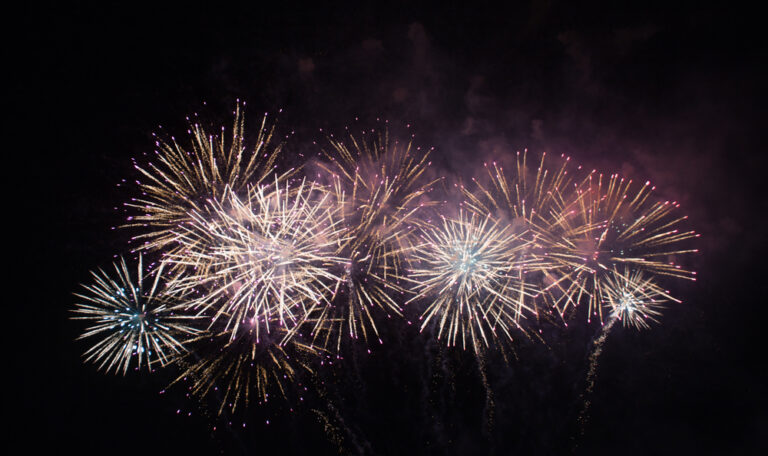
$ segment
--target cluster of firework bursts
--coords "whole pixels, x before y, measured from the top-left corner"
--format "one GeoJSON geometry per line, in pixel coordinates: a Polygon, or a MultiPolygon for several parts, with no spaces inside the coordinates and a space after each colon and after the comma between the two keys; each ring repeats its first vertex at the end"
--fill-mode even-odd
{"type": "Polygon", "coordinates": [[[654,199],[651,184],[638,185],[618,176],[584,172],[566,157],[532,157],[519,152],[510,171],[493,162],[470,185],[456,184],[457,195],[437,194],[450,187],[430,169],[429,152],[390,137],[387,130],[367,130],[338,139],[331,136],[313,152],[313,160],[283,169],[284,148],[265,116],[256,133],[255,146],[246,147],[243,111],[238,105],[232,130],[211,134],[191,119],[187,141],[158,137],[153,162],[134,164],[140,175],[137,194],[125,205],[130,214],[125,226],[135,231],[137,274],[121,257],[112,274],[99,270],[78,298],[73,317],[90,321],[82,337],[96,341],[84,356],[108,372],[174,364],[199,398],[215,394],[220,411],[285,391],[300,372],[312,372],[315,359],[343,352],[345,339],[360,344],[381,343],[381,318],[402,317],[406,305],[419,308],[421,328],[448,344],[479,352],[530,333],[531,323],[543,320],[564,325],[577,318],[644,328],[657,320],[664,304],[675,300],[659,281],[671,277],[695,280],[695,274],[676,264],[682,255],[696,251],[687,245],[698,234],[678,228],[686,218],[677,214],[678,203],[654,199]]]}

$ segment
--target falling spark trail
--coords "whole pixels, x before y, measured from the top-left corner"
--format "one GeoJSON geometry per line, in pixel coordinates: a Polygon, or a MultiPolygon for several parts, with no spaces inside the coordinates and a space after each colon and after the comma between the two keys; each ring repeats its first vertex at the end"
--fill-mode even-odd
{"type": "Polygon", "coordinates": [[[580,395],[582,402],[582,406],[577,419],[578,427],[578,438],[574,440],[574,450],[578,443],[578,439],[582,438],[585,433],[589,417],[588,413],[591,402],[591,397],[594,390],[597,374],[599,358],[602,352],[606,340],[613,326],[616,322],[618,318],[612,315],[602,327],[596,338],[594,338],[591,344],[591,351],[588,358],[589,364],[585,382],[586,388],[580,395]]]}

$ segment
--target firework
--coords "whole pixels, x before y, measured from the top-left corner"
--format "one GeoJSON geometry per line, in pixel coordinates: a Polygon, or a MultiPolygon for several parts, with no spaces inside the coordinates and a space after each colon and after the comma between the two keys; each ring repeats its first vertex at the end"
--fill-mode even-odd
{"type": "MultiPolygon", "coordinates": [[[[528,271],[535,271],[540,280],[533,281],[533,274],[529,274],[529,283],[537,282],[539,290],[536,295],[545,299],[547,314],[552,308],[560,309],[560,315],[569,306],[578,302],[578,289],[563,286],[565,265],[554,260],[550,253],[553,245],[558,245],[591,230],[591,225],[570,225],[565,223],[569,214],[573,211],[575,196],[573,189],[574,175],[569,157],[562,155],[558,158],[547,160],[547,154],[543,153],[538,161],[529,160],[527,150],[516,154],[515,166],[508,177],[503,167],[495,162],[490,165],[485,164],[487,175],[483,182],[473,178],[475,188],[462,187],[466,208],[479,216],[492,215],[525,226],[530,243],[526,255],[526,267],[528,271]]],[[[538,300],[531,300],[530,305],[536,309],[538,314],[538,300]]]]}
{"type": "Polygon", "coordinates": [[[570,158],[563,155],[552,170],[548,169],[547,154],[542,154],[535,171],[531,170],[527,149],[523,153],[517,152],[514,173],[510,178],[505,173],[503,167],[494,162],[489,166],[486,162],[485,167],[488,174],[487,184],[482,184],[478,179],[472,179],[478,189],[472,191],[462,187],[464,195],[467,199],[467,207],[480,215],[493,214],[511,219],[521,219],[530,223],[535,232],[548,230],[552,223],[553,209],[568,205],[562,192],[569,188],[573,180],[573,174],[569,172],[570,158]]]}
{"type": "Polygon", "coordinates": [[[202,399],[213,396],[213,400],[217,402],[219,415],[227,408],[234,412],[241,403],[247,406],[254,397],[261,402],[267,401],[271,392],[277,392],[285,398],[289,385],[295,382],[300,372],[313,373],[307,360],[319,354],[317,349],[300,342],[282,327],[268,331],[256,329],[263,323],[254,319],[244,322],[234,331],[224,331],[202,336],[195,341],[198,349],[177,361],[182,367],[182,372],[174,383],[185,380],[190,382],[190,392],[202,399]]]}
{"type": "Polygon", "coordinates": [[[564,320],[566,313],[587,301],[588,320],[595,316],[602,321],[601,289],[606,279],[617,266],[629,266],[652,274],[694,279],[695,273],[684,269],[674,262],[676,257],[697,250],[683,247],[685,241],[699,235],[692,231],[681,231],[676,227],[688,217],[674,215],[679,203],[653,201],[651,194],[653,187],[648,183],[638,189],[632,187],[632,181],[613,175],[607,179],[594,171],[581,181],[576,180],[573,172],[569,172],[569,159],[565,156],[550,170],[542,154],[535,172],[529,169],[526,152],[518,153],[514,173],[509,179],[502,168],[494,163],[488,170],[490,184],[483,185],[478,182],[474,191],[464,189],[468,209],[479,214],[494,214],[525,222],[531,237],[531,247],[528,252],[527,269],[538,273],[538,296],[564,320]]]}
{"type": "Polygon", "coordinates": [[[480,350],[481,344],[488,347],[490,339],[496,339],[499,332],[511,341],[511,328],[520,328],[519,322],[526,312],[534,312],[524,298],[531,295],[531,291],[524,281],[524,267],[521,256],[527,245],[522,235],[513,231],[512,227],[488,216],[481,218],[474,214],[468,216],[461,211],[457,219],[442,218],[442,226],[422,230],[421,243],[414,247],[412,255],[417,265],[410,272],[408,280],[412,282],[415,295],[411,300],[427,300],[429,304],[422,315],[422,331],[433,319],[438,327],[438,339],[445,335],[448,346],[455,346],[460,342],[465,349],[469,341],[476,352],[480,350]]]}
{"type": "Polygon", "coordinates": [[[121,371],[125,374],[134,357],[139,369],[144,365],[149,369],[151,363],[158,362],[164,366],[175,356],[186,351],[178,336],[192,336],[199,332],[188,324],[193,317],[174,314],[175,299],[158,289],[163,267],[155,271],[153,281],[143,267],[143,256],[139,255],[137,276],[134,281],[123,258],[114,264],[116,279],[101,270],[91,272],[95,283],[83,286],[88,293],[74,294],[85,302],[76,303],[74,319],[87,320],[93,323],[78,339],[100,336],[101,340],[85,352],[86,361],[97,363],[99,369],[121,371]]]}
{"type": "Polygon", "coordinates": [[[634,270],[657,276],[666,276],[695,280],[695,272],[684,269],[674,261],[680,256],[698,251],[687,247],[686,241],[700,236],[695,231],[682,231],[678,227],[688,217],[675,215],[680,204],[669,201],[654,201],[651,195],[654,188],[647,182],[638,189],[632,187],[632,180],[626,180],[615,174],[606,179],[600,174],[593,172],[582,182],[574,187],[576,195],[558,220],[558,231],[568,235],[544,238],[547,259],[557,266],[561,277],[556,283],[562,295],[568,297],[555,302],[562,315],[569,305],[577,305],[582,298],[588,301],[588,317],[597,316],[602,322],[603,316],[600,300],[603,295],[602,286],[616,268],[630,267],[634,270]]]}
{"type": "Polygon", "coordinates": [[[340,210],[340,217],[349,235],[346,241],[338,245],[338,256],[345,258],[344,269],[340,272],[342,284],[331,306],[322,308],[315,320],[314,334],[326,345],[335,338],[336,347],[339,351],[342,333],[348,333],[354,340],[361,336],[366,340],[371,335],[379,336],[373,312],[377,310],[401,315],[401,308],[391,295],[405,292],[398,282],[403,270],[403,256],[411,244],[411,237],[414,227],[425,223],[417,217],[421,208],[433,204],[423,200],[434,181],[421,182],[429,164],[428,153],[412,146],[411,141],[404,143],[390,139],[388,132],[378,133],[371,129],[359,139],[351,135],[344,141],[329,139],[331,149],[323,152],[326,162],[318,163],[322,175],[329,179],[329,187],[340,210]]]}
{"type": "Polygon", "coordinates": [[[155,155],[157,161],[144,166],[133,164],[146,181],[137,181],[142,197],[134,198],[125,206],[139,213],[130,217],[124,226],[140,228],[143,232],[133,238],[142,243],[138,248],[148,251],[162,250],[167,253],[176,248],[180,227],[192,221],[190,213],[205,214],[209,209],[207,202],[212,199],[220,199],[227,191],[241,192],[248,185],[256,185],[267,179],[276,170],[275,162],[282,149],[282,144],[274,143],[274,127],[268,125],[266,114],[261,122],[255,148],[246,152],[244,142],[244,118],[239,103],[234,114],[234,124],[229,137],[223,126],[219,135],[208,133],[199,123],[191,121],[188,130],[191,139],[187,145],[182,145],[173,137],[168,140],[157,138],[155,155]]]}
{"type": "Polygon", "coordinates": [[[675,264],[680,256],[697,251],[687,246],[696,233],[679,229],[687,217],[676,215],[679,203],[656,201],[649,183],[639,187],[616,175],[606,177],[594,171],[578,179],[568,157],[528,159],[527,151],[518,154],[508,174],[496,162],[486,166],[487,174],[470,188],[460,186],[464,199],[457,210],[433,223],[423,208],[435,205],[428,195],[437,180],[429,178],[429,152],[390,138],[388,131],[369,130],[337,140],[331,136],[314,165],[318,174],[298,181],[295,168],[285,173],[275,172],[282,145],[274,142],[274,127],[262,119],[255,149],[245,151],[243,114],[237,105],[232,131],[213,135],[191,120],[188,144],[158,138],[155,162],[139,166],[141,195],[125,204],[134,214],[125,226],[140,228],[137,251],[156,253],[163,261],[151,274],[143,269],[141,253],[134,282],[122,257],[115,265],[116,278],[99,269],[74,310],[75,318],[93,322],[80,338],[102,338],[83,354],[100,369],[126,373],[134,358],[138,368],[176,363],[182,371],[174,383],[185,382],[194,396],[216,402],[220,414],[256,400],[264,403],[274,391],[285,397],[302,372],[312,374],[311,361],[333,346],[340,352],[343,337],[381,340],[377,315],[401,315],[406,304],[423,303],[420,330],[430,329],[449,346],[471,347],[479,363],[488,411],[493,405],[484,359],[484,349],[519,334],[542,338],[529,328],[540,318],[566,320],[580,304],[603,324],[593,342],[581,423],[585,421],[599,357],[612,326],[646,328],[659,317],[664,303],[676,300],[658,284],[666,276],[695,280],[695,273],[675,264]]]}
{"type": "Polygon", "coordinates": [[[603,303],[611,310],[609,318],[621,320],[624,326],[632,326],[639,329],[650,327],[648,321],[656,322],[665,301],[681,302],[670,296],[668,292],[659,287],[651,278],[645,277],[642,271],[633,271],[626,268],[621,272],[614,270],[606,276],[601,287],[603,303]]]}
{"type": "Polygon", "coordinates": [[[229,191],[221,201],[211,200],[209,212],[203,213],[191,212],[191,221],[178,240],[184,247],[179,252],[168,256],[168,261],[183,268],[184,273],[172,279],[176,289],[183,292],[195,292],[198,296],[184,305],[185,310],[209,316],[212,324],[225,320],[222,331],[228,331],[235,337],[242,322],[260,318],[265,323],[264,328],[269,332],[271,322],[276,321],[284,327],[297,327],[314,309],[328,304],[341,279],[334,273],[345,260],[334,255],[337,246],[345,241],[344,232],[336,216],[337,207],[329,203],[329,194],[315,184],[302,181],[297,188],[291,188],[290,184],[252,187],[244,199],[229,191]],[[213,242],[200,242],[200,236],[208,236],[213,242]]]}
{"type": "Polygon", "coordinates": [[[583,403],[577,419],[581,436],[585,432],[592,395],[595,389],[599,360],[608,337],[617,321],[621,321],[624,327],[632,326],[637,329],[645,329],[650,327],[649,321],[658,322],[657,318],[666,301],[682,302],[669,295],[669,292],[662,289],[650,278],[646,277],[642,271],[634,270],[625,266],[621,272],[615,268],[601,278],[600,292],[603,305],[611,310],[607,322],[601,325],[600,331],[593,337],[588,358],[589,365],[585,381],[585,390],[579,395],[583,403]]]}

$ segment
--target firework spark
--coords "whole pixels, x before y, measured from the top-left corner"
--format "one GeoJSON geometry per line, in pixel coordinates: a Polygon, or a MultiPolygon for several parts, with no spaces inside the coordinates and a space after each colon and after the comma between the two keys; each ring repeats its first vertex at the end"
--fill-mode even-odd
{"type": "Polygon", "coordinates": [[[523,235],[513,232],[511,227],[487,216],[481,218],[474,214],[468,216],[461,211],[457,219],[442,218],[442,227],[427,228],[421,231],[421,243],[414,247],[412,255],[417,265],[410,272],[408,280],[414,283],[413,288],[415,295],[410,301],[426,299],[430,302],[422,315],[422,331],[432,319],[438,323],[438,339],[445,333],[448,346],[456,346],[459,340],[464,348],[470,343],[476,352],[484,345],[489,346],[489,339],[496,339],[498,332],[512,340],[511,328],[520,328],[519,322],[524,313],[534,311],[523,298],[532,294],[524,279],[524,264],[520,258],[527,245],[523,235]]]}
{"type": "Polygon", "coordinates": [[[173,281],[176,289],[185,292],[194,290],[199,296],[185,305],[186,309],[195,311],[199,315],[210,314],[211,324],[226,320],[222,331],[230,331],[234,337],[243,321],[260,318],[269,332],[269,322],[277,321],[286,328],[296,327],[316,308],[327,304],[342,279],[332,271],[338,270],[344,259],[334,256],[337,246],[347,239],[336,215],[338,208],[329,202],[329,194],[315,184],[302,181],[296,189],[275,182],[274,187],[260,186],[251,188],[245,200],[230,192],[220,201],[211,201],[209,214],[191,213],[191,222],[178,240],[184,247],[179,253],[168,255],[168,260],[184,270],[173,281]],[[198,241],[202,235],[212,238],[215,242],[205,243],[198,241]],[[199,249],[202,244],[211,246],[199,249]]]}
{"type": "Polygon", "coordinates": [[[347,261],[341,274],[343,283],[333,302],[333,306],[325,307],[317,318],[313,333],[322,338],[325,347],[335,336],[336,350],[340,348],[342,334],[346,332],[355,340],[361,335],[366,341],[371,331],[378,339],[379,335],[372,311],[379,310],[400,315],[402,309],[391,295],[405,292],[398,281],[403,271],[403,255],[409,248],[414,227],[424,223],[418,217],[420,210],[431,203],[423,199],[435,181],[422,182],[424,174],[430,164],[428,158],[429,152],[413,147],[411,141],[404,143],[390,139],[388,131],[377,133],[371,129],[358,139],[351,134],[346,141],[329,139],[331,150],[322,152],[327,162],[318,163],[321,173],[330,179],[330,188],[335,202],[341,210],[340,217],[349,235],[346,241],[338,245],[338,255],[347,261]]]}
{"type": "Polygon", "coordinates": [[[193,211],[203,215],[210,209],[206,202],[220,198],[229,191],[240,192],[248,185],[256,185],[267,179],[276,170],[275,162],[281,151],[282,144],[274,142],[274,126],[268,126],[266,114],[261,122],[255,148],[247,152],[244,143],[244,117],[239,103],[234,114],[234,125],[228,139],[223,126],[219,135],[210,134],[196,121],[189,120],[190,143],[185,146],[178,143],[175,138],[156,140],[156,161],[144,166],[133,164],[146,180],[137,182],[142,196],[131,200],[126,206],[139,213],[130,217],[124,226],[140,228],[143,232],[133,238],[143,244],[137,248],[148,251],[162,250],[167,253],[176,248],[180,227],[192,221],[190,215],[193,211]]]}
{"type": "Polygon", "coordinates": [[[145,366],[149,369],[151,363],[158,362],[164,366],[175,356],[185,352],[185,347],[178,337],[195,335],[200,331],[186,324],[195,317],[175,314],[172,310],[176,303],[175,298],[158,290],[163,265],[156,271],[150,287],[150,277],[143,267],[143,258],[139,255],[137,276],[134,282],[123,257],[118,263],[114,263],[116,279],[101,270],[91,272],[95,283],[83,286],[88,293],[74,295],[86,301],[78,303],[73,311],[77,316],[72,319],[87,320],[94,323],[78,339],[101,335],[101,340],[85,352],[86,361],[97,363],[100,369],[126,372],[134,357],[139,368],[145,366]]]}

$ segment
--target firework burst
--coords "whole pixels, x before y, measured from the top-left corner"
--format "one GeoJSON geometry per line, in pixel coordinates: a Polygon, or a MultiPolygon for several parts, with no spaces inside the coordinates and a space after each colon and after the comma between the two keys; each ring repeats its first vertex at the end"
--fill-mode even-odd
{"type": "Polygon", "coordinates": [[[465,348],[469,342],[476,352],[500,334],[511,340],[513,328],[521,328],[519,322],[526,312],[534,312],[524,298],[531,295],[531,291],[524,281],[524,264],[521,257],[527,245],[522,235],[514,232],[511,227],[487,216],[481,218],[474,214],[468,216],[461,211],[457,219],[442,218],[442,226],[423,229],[419,244],[414,247],[412,255],[415,262],[408,279],[414,284],[412,289],[415,295],[411,300],[424,300],[429,303],[422,315],[421,331],[432,321],[438,326],[438,339],[444,335],[449,346],[460,344],[465,348]]]}
{"type": "Polygon", "coordinates": [[[562,277],[556,282],[561,294],[567,298],[555,302],[562,315],[568,307],[577,305],[582,298],[588,300],[588,318],[595,316],[602,321],[603,317],[600,300],[603,295],[602,287],[607,277],[617,268],[629,267],[656,276],[666,276],[694,280],[696,273],[683,268],[675,262],[680,256],[698,251],[687,246],[687,241],[699,236],[696,232],[679,230],[679,226],[688,216],[675,215],[680,203],[669,201],[656,201],[651,196],[654,189],[648,182],[638,188],[633,188],[631,180],[626,180],[615,174],[606,179],[603,175],[593,172],[582,182],[574,187],[576,195],[558,220],[559,231],[569,235],[545,238],[545,247],[548,260],[557,266],[562,277]]]}
{"type": "MultiPolygon", "coordinates": [[[[630,266],[651,274],[671,276],[695,280],[695,273],[682,268],[674,262],[677,256],[697,251],[683,246],[685,241],[698,236],[694,231],[681,231],[676,227],[688,217],[675,215],[679,203],[654,201],[650,194],[654,188],[647,183],[638,189],[632,186],[632,181],[613,175],[608,178],[593,172],[579,182],[570,170],[568,157],[562,156],[559,164],[547,165],[544,153],[533,171],[526,152],[518,153],[513,175],[507,177],[500,165],[486,166],[490,182],[484,185],[476,181],[476,190],[463,189],[468,209],[478,214],[492,214],[524,221],[530,234],[531,244],[528,254],[527,270],[537,272],[538,296],[545,302],[547,310],[554,310],[562,319],[582,302],[587,302],[588,320],[595,316],[602,321],[602,285],[616,267],[630,266]]],[[[529,282],[533,281],[534,274],[529,274],[529,282]]]]}
{"type": "Polygon", "coordinates": [[[315,184],[302,181],[296,189],[275,182],[274,187],[260,186],[251,188],[244,200],[231,191],[220,201],[210,201],[210,211],[204,214],[192,212],[191,221],[178,240],[185,247],[167,259],[185,272],[172,279],[176,289],[182,292],[195,292],[198,297],[183,305],[185,309],[210,316],[211,324],[225,320],[222,331],[229,331],[235,337],[242,322],[258,318],[265,323],[264,328],[269,331],[269,323],[276,321],[285,328],[296,328],[314,309],[327,305],[342,278],[332,272],[338,269],[345,259],[334,256],[337,246],[345,241],[344,232],[336,216],[338,208],[329,202],[329,194],[315,184]],[[211,238],[212,242],[200,242],[202,235],[211,238]]]}
{"type": "Polygon", "coordinates": [[[650,327],[648,322],[658,322],[657,317],[661,315],[660,311],[666,301],[681,302],[669,295],[668,291],[662,289],[650,278],[644,276],[643,271],[633,271],[626,268],[621,272],[612,269],[611,274],[606,276],[601,287],[603,303],[610,311],[609,319],[619,319],[625,327],[632,326],[639,329],[650,327]]]}
{"type": "Polygon", "coordinates": [[[414,227],[425,223],[417,217],[424,206],[431,205],[424,197],[434,182],[422,182],[424,174],[430,164],[427,152],[412,146],[411,142],[402,143],[389,137],[388,130],[378,134],[372,129],[356,139],[352,134],[345,140],[329,139],[330,149],[322,151],[326,162],[317,163],[323,176],[330,179],[329,186],[335,203],[340,209],[340,217],[349,235],[346,241],[338,244],[338,256],[345,258],[344,269],[340,272],[342,283],[331,306],[323,308],[315,321],[314,333],[326,346],[334,340],[338,352],[344,332],[354,339],[361,337],[366,340],[371,335],[379,336],[373,312],[377,310],[401,315],[401,308],[391,295],[405,293],[399,282],[403,271],[404,254],[409,248],[414,227]]]}
{"type": "Polygon", "coordinates": [[[138,269],[135,282],[129,272],[125,260],[121,257],[119,263],[114,263],[115,279],[101,269],[91,272],[94,282],[90,285],[82,285],[88,293],[74,294],[84,301],[76,304],[74,319],[87,320],[93,323],[78,339],[100,336],[101,340],[84,353],[85,361],[97,363],[100,369],[126,372],[134,358],[138,368],[145,366],[149,369],[151,363],[157,362],[164,366],[176,356],[187,351],[178,336],[192,336],[200,332],[187,324],[195,317],[174,314],[175,298],[158,289],[163,267],[155,271],[153,281],[144,269],[142,258],[139,254],[138,269]]]}
{"type": "Polygon", "coordinates": [[[142,244],[137,248],[148,251],[160,250],[172,253],[177,246],[180,227],[192,221],[190,213],[206,214],[209,209],[207,201],[221,198],[227,192],[241,192],[249,185],[256,185],[267,179],[276,169],[275,163],[283,145],[274,142],[274,127],[268,125],[266,114],[261,122],[255,148],[247,152],[244,143],[244,117],[239,103],[234,114],[234,124],[230,135],[222,126],[220,135],[210,134],[196,121],[189,120],[190,142],[183,146],[172,137],[168,140],[157,138],[155,155],[157,160],[144,166],[133,164],[145,180],[136,182],[142,194],[125,205],[135,212],[124,226],[138,228],[144,232],[133,238],[142,244]]]}
{"type": "MultiPolygon", "coordinates": [[[[530,243],[526,255],[526,267],[528,271],[535,271],[540,279],[534,280],[534,274],[529,274],[529,283],[537,282],[539,290],[537,296],[545,299],[547,315],[551,309],[574,304],[578,299],[576,288],[562,287],[564,265],[553,260],[549,253],[550,247],[580,236],[593,227],[578,225],[572,226],[565,222],[573,207],[575,196],[573,189],[574,176],[569,157],[562,155],[558,158],[547,160],[547,153],[542,154],[537,162],[530,160],[526,151],[517,153],[512,173],[506,174],[504,168],[495,162],[490,165],[485,164],[487,175],[484,180],[473,179],[475,189],[461,186],[467,209],[480,216],[491,215],[525,226],[530,243]]],[[[538,310],[538,300],[531,300],[530,305],[538,310]]]]}

